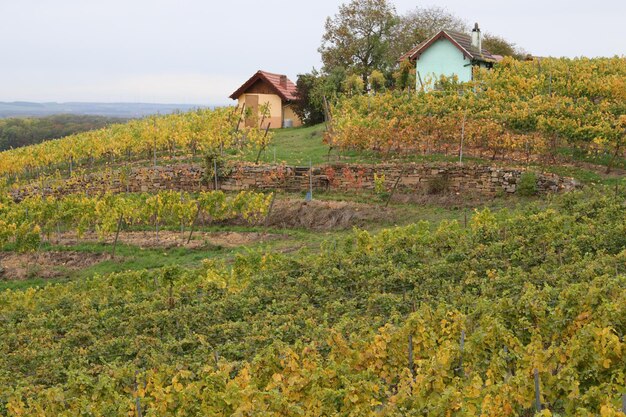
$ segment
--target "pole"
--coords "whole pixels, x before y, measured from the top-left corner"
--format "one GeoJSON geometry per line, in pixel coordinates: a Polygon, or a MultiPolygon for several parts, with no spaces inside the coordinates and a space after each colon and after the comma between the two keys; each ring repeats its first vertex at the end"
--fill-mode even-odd
{"type": "Polygon", "coordinates": [[[535,403],[536,411],[540,413],[542,408],[540,394],[539,378],[539,374],[537,369],[535,367],[534,371],[534,375],[535,395],[535,403]]]}
{"type": "Polygon", "coordinates": [[[264,226],[267,227],[270,217],[275,201],[276,194],[275,191],[272,195],[272,197],[264,223],[264,226]]]}
{"type": "Polygon", "coordinates": [[[464,376],[463,365],[463,356],[465,339],[466,334],[464,329],[461,333],[460,346],[460,354],[459,371],[461,376],[464,376]]]}
{"type": "Polygon", "coordinates": [[[388,198],[385,204],[385,208],[388,207],[390,201],[393,196],[402,177],[404,173],[404,167],[396,180],[388,198]]]}
{"type": "Polygon", "coordinates": [[[137,413],[137,417],[142,417],[141,404],[140,399],[138,395],[138,388],[137,379],[138,371],[136,371],[135,376],[134,388],[135,392],[135,404],[137,413]]]}
{"type": "Polygon", "coordinates": [[[461,139],[459,155],[459,164],[462,165],[463,151],[464,142],[465,128],[467,112],[467,108],[464,114],[462,124],[461,139]]]}
{"type": "Polygon", "coordinates": [[[123,216],[121,213],[118,222],[117,229],[114,241],[112,252],[112,258],[115,258],[116,245],[117,245],[119,235],[121,227],[123,220],[123,216]]]}
{"type": "Polygon", "coordinates": [[[218,188],[218,179],[217,162],[217,158],[214,158],[213,162],[214,168],[214,189],[217,190],[218,188]]]}
{"type": "Polygon", "coordinates": [[[197,211],[193,222],[192,223],[190,230],[189,236],[187,240],[187,244],[189,244],[190,243],[195,226],[200,214],[200,204],[198,204],[197,207],[197,211]]]}
{"type": "Polygon", "coordinates": [[[414,358],[413,345],[413,338],[412,334],[409,334],[408,339],[408,366],[413,376],[414,378],[415,376],[414,358]]]}
{"type": "Polygon", "coordinates": [[[309,177],[309,190],[307,194],[306,193],[305,201],[310,201],[313,199],[312,186],[312,178],[313,174],[312,167],[312,162],[310,158],[309,177]]]}

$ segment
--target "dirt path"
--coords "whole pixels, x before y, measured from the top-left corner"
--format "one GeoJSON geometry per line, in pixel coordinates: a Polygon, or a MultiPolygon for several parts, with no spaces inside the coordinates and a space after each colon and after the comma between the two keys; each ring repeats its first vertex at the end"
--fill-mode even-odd
{"type": "Polygon", "coordinates": [[[21,254],[9,252],[0,252],[0,279],[7,280],[22,280],[34,277],[49,279],[67,276],[69,272],[74,271],[94,265],[110,258],[109,254],[99,254],[71,251],[54,251],[50,252],[28,253],[21,254]]]}
{"type": "MultiPolygon", "coordinates": [[[[184,247],[190,249],[197,249],[209,245],[226,247],[230,248],[262,242],[284,238],[284,236],[276,234],[261,232],[234,232],[229,231],[221,232],[194,232],[191,242],[187,243],[189,235],[189,229],[184,234],[179,232],[167,231],[160,231],[157,238],[155,231],[124,231],[120,232],[118,243],[131,245],[143,248],[165,248],[184,247]]],[[[87,242],[102,242],[95,233],[87,233],[80,237],[74,233],[64,233],[58,238],[53,238],[52,243],[65,246],[71,246],[87,242]]],[[[110,245],[113,244],[114,236],[108,236],[103,242],[110,245]]]]}

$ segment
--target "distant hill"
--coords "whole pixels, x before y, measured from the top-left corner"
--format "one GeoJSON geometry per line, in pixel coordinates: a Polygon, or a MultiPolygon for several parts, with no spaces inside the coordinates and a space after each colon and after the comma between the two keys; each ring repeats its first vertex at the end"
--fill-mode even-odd
{"type": "Polygon", "coordinates": [[[200,107],[212,107],[214,106],[187,104],[164,104],[142,103],[94,103],[74,102],[62,103],[50,102],[46,103],[24,102],[0,102],[0,118],[30,116],[35,117],[48,116],[58,114],[93,115],[112,117],[129,118],[137,118],[155,114],[165,114],[177,111],[186,111],[200,107]]]}
{"type": "Polygon", "coordinates": [[[95,115],[71,114],[59,114],[50,116],[28,117],[23,116],[10,118],[0,118],[0,151],[36,144],[47,140],[59,138],[76,133],[102,128],[110,125],[114,123],[125,123],[128,119],[124,118],[95,115]]]}

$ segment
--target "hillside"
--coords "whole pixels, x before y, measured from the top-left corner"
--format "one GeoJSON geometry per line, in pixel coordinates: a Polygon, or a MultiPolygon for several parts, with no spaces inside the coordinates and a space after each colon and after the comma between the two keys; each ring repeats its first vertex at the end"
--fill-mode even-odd
{"type": "Polygon", "coordinates": [[[287,255],[252,252],[236,256],[231,262],[208,261],[198,268],[173,267],[92,277],[36,290],[0,292],[2,335],[0,346],[0,415],[34,415],[35,410],[46,410],[46,415],[119,415],[136,413],[139,406],[145,415],[246,415],[252,411],[266,415],[405,415],[408,408],[432,415],[531,415],[535,397],[533,375],[537,371],[542,407],[556,415],[618,415],[626,363],[624,335],[626,331],[626,272],[624,194],[607,196],[604,191],[569,194],[546,206],[494,213],[488,210],[477,211],[465,229],[459,222],[422,223],[372,234],[361,230],[324,242],[318,250],[287,255]]]}
{"type": "Polygon", "coordinates": [[[188,111],[195,108],[202,107],[207,107],[193,104],[167,104],[145,103],[94,103],[72,102],[63,103],[49,102],[44,103],[26,102],[0,102],[0,118],[13,117],[42,117],[61,114],[86,115],[90,115],[123,118],[134,118],[143,117],[156,114],[168,114],[177,111],[188,111]]]}
{"type": "MultiPolygon", "coordinates": [[[[332,118],[327,125],[268,131],[256,128],[257,116],[234,107],[203,109],[130,121],[0,153],[0,416],[136,415],[141,416],[374,416],[626,416],[622,407],[626,360],[626,194],[618,79],[607,66],[601,75],[616,82],[606,90],[567,90],[555,75],[553,90],[544,90],[545,75],[518,77],[503,71],[479,92],[450,90],[408,96],[403,90],[339,97],[332,105],[332,118]],[[528,94],[505,94],[507,89],[528,94]]],[[[517,69],[533,72],[532,62],[517,69]]]]}

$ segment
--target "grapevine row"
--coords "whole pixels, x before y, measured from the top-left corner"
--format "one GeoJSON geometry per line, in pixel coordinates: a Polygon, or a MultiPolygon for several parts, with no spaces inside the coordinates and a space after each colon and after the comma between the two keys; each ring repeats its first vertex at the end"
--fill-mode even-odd
{"type": "Polygon", "coordinates": [[[561,148],[572,147],[587,152],[605,153],[613,159],[624,155],[626,140],[626,58],[545,59],[525,62],[507,59],[491,70],[479,69],[475,71],[473,82],[461,84],[452,79],[442,80],[441,90],[411,94],[396,92],[343,98],[333,107],[333,128],[328,140],[331,144],[341,148],[372,149],[387,153],[392,151],[435,152],[458,154],[462,145],[468,151],[482,156],[533,159],[555,158],[561,148]]]}
{"type": "Polygon", "coordinates": [[[547,202],[545,208],[530,207],[514,211],[477,211],[465,228],[457,222],[443,222],[436,227],[423,222],[374,234],[357,230],[344,238],[322,244],[319,253],[290,255],[250,253],[238,256],[231,262],[207,261],[197,270],[168,267],[158,270],[126,272],[21,291],[3,291],[0,300],[0,416],[138,415],[151,416],[241,415],[288,416],[525,416],[534,415],[534,370],[538,372],[542,415],[625,417],[620,411],[626,365],[626,228],[623,203],[626,195],[601,189],[570,193],[547,202]]]}
{"type": "Polygon", "coordinates": [[[121,222],[127,226],[138,226],[153,225],[158,231],[159,227],[172,227],[191,228],[195,220],[201,216],[207,217],[212,221],[222,221],[240,217],[251,222],[257,221],[266,215],[270,203],[271,195],[244,191],[234,195],[229,195],[219,191],[200,192],[196,195],[185,192],[164,191],[154,194],[122,194],[87,197],[83,195],[70,195],[60,198],[35,196],[27,198],[19,203],[14,203],[8,199],[0,203],[0,248],[11,243],[17,251],[36,250],[43,236],[49,239],[52,234],[61,230],[74,231],[80,236],[89,231],[96,232],[100,240],[109,237],[119,229],[121,222]]]}
{"type": "Polygon", "coordinates": [[[234,107],[199,110],[162,116],[154,116],[139,120],[133,120],[98,130],[81,133],[31,146],[0,152],[0,175],[19,175],[25,172],[33,172],[65,165],[74,168],[81,165],[85,166],[103,158],[116,159],[120,158],[141,157],[148,159],[155,158],[157,152],[166,151],[171,154],[182,152],[187,155],[192,155],[226,149],[237,149],[248,146],[257,148],[270,140],[272,133],[249,127],[236,128],[242,113],[234,107]]]}

